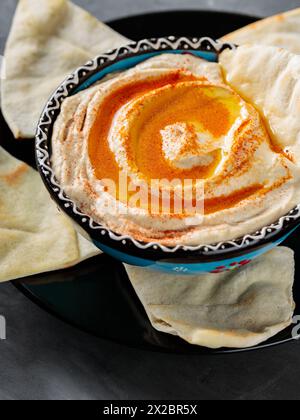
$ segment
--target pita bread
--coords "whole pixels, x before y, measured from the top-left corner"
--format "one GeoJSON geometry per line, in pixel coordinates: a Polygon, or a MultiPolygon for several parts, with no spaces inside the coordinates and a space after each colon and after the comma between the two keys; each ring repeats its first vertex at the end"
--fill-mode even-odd
{"type": "Polygon", "coordinates": [[[47,100],[58,85],[75,69],[97,55],[128,43],[127,39],[118,34],[82,9],[66,0],[20,0],[15,15],[5,51],[6,78],[2,84],[2,111],[5,118],[16,138],[30,138],[34,137],[38,120],[47,100]]]}
{"type": "Polygon", "coordinates": [[[300,54],[300,8],[281,14],[256,22],[223,37],[221,41],[231,42],[240,45],[251,43],[254,44],[276,46],[286,49],[296,54],[300,54]]]}
{"type": "Polygon", "coordinates": [[[22,162],[15,159],[0,147],[0,274],[0,282],[49,271],[61,269],[74,265],[88,258],[98,254],[99,250],[92,244],[77,234],[71,221],[58,211],[55,204],[50,200],[49,195],[42,183],[38,173],[22,162]]]}
{"type": "Polygon", "coordinates": [[[273,336],[291,324],[295,305],[292,296],[292,289],[294,278],[294,258],[292,249],[278,248],[255,260],[249,265],[241,269],[220,274],[211,274],[199,276],[178,276],[170,274],[162,274],[142,268],[126,266],[127,273],[137,294],[142,302],[153,326],[159,331],[179,336],[190,343],[211,348],[245,348],[257,345],[273,336]]]}
{"type": "Polygon", "coordinates": [[[299,167],[300,157],[300,120],[299,116],[300,108],[300,56],[277,47],[253,45],[244,45],[232,51],[227,50],[222,53],[220,57],[220,63],[223,69],[226,80],[244,99],[253,104],[264,118],[265,122],[276,145],[285,150],[293,157],[295,162],[299,167]]]}

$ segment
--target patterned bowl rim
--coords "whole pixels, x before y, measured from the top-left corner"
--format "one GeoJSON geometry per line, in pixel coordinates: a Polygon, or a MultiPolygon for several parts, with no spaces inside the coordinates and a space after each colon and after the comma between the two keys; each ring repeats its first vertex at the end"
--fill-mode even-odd
{"type": "MultiPolygon", "coordinates": [[[[74,201],[67,196],[57,181],[51,165],[51,141],[53,125],[60,111],[61,105],[65,98],[75,93],[78,87],[85,88],[89,86],[87,81],[101,70],[127,58],[158,52],[165,52],[175,50],[185,52],[194,52],[212,53],[217,56],[225,49],[235,49],[236,45],[214,40],[208,37],[194,38],[169,36],[168,37],[145,39],[102,54],[80,67],[66,78],[49,99],[42,113],[37,127],[35,147],[38,170],[47,188],[61,208],[66,213],[93,237],[97,236],[99,241],[110,238],[110,243],[117,243],[125,246],[129,244],[140,250],[172,254],[178,251],[185,251],[195,252],[199,255],[213,256],[242,250],[256,246],[262,242],[266,242],[286,228],[296,223],[300,216],[300,204],[288,213],[272,224],[264,227],[253,234],[247,234],[240,238],[228,241],[224,241],[213,244],[191,246],[179,244],[173,247],[169,247],[156,242],[146,243],[137,240],[130,236],[117,234],[106,227],[94,221],[92,217],[80,211],[74,201]]],[[[127,248],[123,247],[126,254],[127,248]]]]}

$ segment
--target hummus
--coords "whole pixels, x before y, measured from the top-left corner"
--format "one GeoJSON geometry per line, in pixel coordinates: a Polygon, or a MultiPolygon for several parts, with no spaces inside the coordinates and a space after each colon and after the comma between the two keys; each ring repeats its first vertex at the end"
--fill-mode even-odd
{"type": "Polygon", "coordinates": [[[158,242],[165,245],[198,245],[230,240],[255,231],[275,221],[300,202],[299,168],[285,151],[275,146],[258,111],[234,91],[225,81],[219,64],[211,63],[188,54],[181,55],[163,54],[98,84],[65,100],[54,127],[52,143],[52,164],[58,181],[68,196],[76,202],[80,210],[115,232],[146,242],[158,242]],[[185,192],[193,205],[180,208],[185,192]],[[147,189],[154,182],[158,189],[147,189]],[[157,206],[150,205],[155,201],[157,206]]]}

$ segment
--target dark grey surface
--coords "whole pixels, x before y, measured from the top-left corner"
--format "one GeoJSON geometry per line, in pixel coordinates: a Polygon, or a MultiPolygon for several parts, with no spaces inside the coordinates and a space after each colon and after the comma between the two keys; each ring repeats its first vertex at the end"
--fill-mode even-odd
{"type": "MultiPolygon", "coordinates": [[[[62,323],[41,310],[28,300],[10,284],[2,284],[0,288],[0,314],[7,318],[7,341],[0,341],[0,399],[257,399],[300,399],[300,342],[294,342],[280,347],[262,351],[228,356],[185,356],[157,354],[134,350],[97,339],[80,332],[62,323]]],[[[245,12],[263,16],[299,6],[300,1],[268,0],[206,0],[111,0],[101,0],[97,1],[79,0],[75,2],[93,12],[98,18],[105,19],[146,11],[186,8],[204,8],[245,12]]],[[[2,51],[17,0],[0,0],[0,50],[2,51]]]]}

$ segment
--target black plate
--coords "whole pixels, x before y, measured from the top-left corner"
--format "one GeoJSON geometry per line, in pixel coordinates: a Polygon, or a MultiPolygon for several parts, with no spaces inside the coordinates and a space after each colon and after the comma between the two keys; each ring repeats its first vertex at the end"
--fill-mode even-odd
{"type": "MultiPolygon", "coordinates": [[[[152,328],[143,308],[130,283],[122,264],[105,255],[101,255],[70,269],[62,271],[40,275],[14,282],[17,288],[44,309],[63,320],[85,331],[100,337],[130,346],[150,350],[168,352],[193,353],[199,354],[208,353],[233,352],[228,350],[214,351],[190,345],[178,338],[158,332],[152,328]]],[[[187,11],[150,14],[135,16],[114,21],[110,23],[113,28],[129,38],[135,40],[148,37],[156,37],[168,35],[209,36],[217,38],[231,31],[257,20],[255,17],[217,12],[187,11]]],[[[15,141],[1,115],[0,120],[0,144],[17,157],[34,166],[33,141],[19,142],[15,141]]],[[[291,340],[291,328],[290,327],[258,348],[275,345],[291,340]]],[[[284,244],[294,249],[296,253],[296,261],[300,259],[300,249],[297,237],[295,236],[284,244]]],[[[295,291],[295,299],[300,307],[300,282],[296,282],[295,291]]],[[[300,266],[297,272],[300,277],[300,266]]]]}

